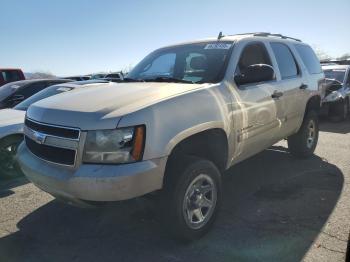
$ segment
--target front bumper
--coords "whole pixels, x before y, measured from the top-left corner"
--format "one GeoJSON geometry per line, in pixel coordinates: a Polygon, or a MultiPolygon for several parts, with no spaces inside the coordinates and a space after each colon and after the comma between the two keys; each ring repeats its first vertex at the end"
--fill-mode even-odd
{"type": "Polygon", "coordinates": [[[35,156],[29,151],[23,142],[18,149],[17,159],[22,170],[28,179],[33,182],[36,186],[56,197],[74,203],[79,204],[85,201],[116,201],[129,199],[144,195],[162,188],[163,176],[167,157],[128,164],[116,165],[99,165],[83,164],[74,169],[47,162],[35,156]]]}

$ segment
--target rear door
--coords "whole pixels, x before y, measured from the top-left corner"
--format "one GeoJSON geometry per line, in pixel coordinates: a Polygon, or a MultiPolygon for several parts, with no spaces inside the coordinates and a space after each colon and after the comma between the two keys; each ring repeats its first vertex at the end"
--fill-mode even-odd
{"type": "Polygon", "coordinates": [[[277,65],[277,76],[279,84],[278,84],[273,92],[280,92],[282,96],[274,98],[276,103],[277,110],[279,113],[280,127],[278,132],[275,136],[275,142],[287,137],[291,134],[295,132],[295,130],[299,125],[300,117],[304,102],[301,98],[304,89],[308,87],[308,83],[304,81],[301,69],[290,47],[287,43],[271,41],[270,44],[271,50],[277,65]]]}

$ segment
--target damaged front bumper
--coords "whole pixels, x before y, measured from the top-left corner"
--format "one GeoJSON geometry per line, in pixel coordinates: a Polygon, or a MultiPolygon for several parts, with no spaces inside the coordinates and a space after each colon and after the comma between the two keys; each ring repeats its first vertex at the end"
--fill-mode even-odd
{"type": "Polygon", "coordinates": [[[117,201],[129,199],[144,195],[162,188],[163,176],[167,157],[128,164],[118,165],[97,165],[83,164],[75,170],[66,169],[61,166],[49,163],[38,158],[29,151],[24,142],[19,146],[17,158],[22,170],[29,180],[42,190],[47,192],[55,197],[72,204],[80,205],[86,201],[93,201],[97,202],[104,201],[117,201]]]}

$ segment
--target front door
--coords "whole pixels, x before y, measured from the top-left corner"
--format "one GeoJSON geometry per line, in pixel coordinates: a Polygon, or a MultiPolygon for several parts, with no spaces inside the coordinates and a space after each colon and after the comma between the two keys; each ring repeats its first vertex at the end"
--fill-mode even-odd
{"type": "MultiPolygon", "coordinates": [[[[236,135],[237,139],[236,158],[235,162],[238,162],[265,149],[271,145],[275,133],[279,127],[278,112],[275,101],[273,97],[273,90],[277,90],[277,80],[255,83],[251,83],[239,86],[234,90],[233,109],[233,114],[234,128],[237,133],[236,135]]],[[[262,42],[252,42],[244,44],[242,43],[235,47],[240,54],[235,71],[235,76],[244,71],[248,66],[256,64],[265,64],[273,66],[270,56],[266,48],[266,44],[262,42]]]]}

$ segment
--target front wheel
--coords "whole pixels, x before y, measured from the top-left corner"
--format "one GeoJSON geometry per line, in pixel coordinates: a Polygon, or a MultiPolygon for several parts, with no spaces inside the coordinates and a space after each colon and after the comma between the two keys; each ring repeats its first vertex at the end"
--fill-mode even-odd
{"type": "Polygon", "coordinates": [[[191,157],[189,157],[177,164],[177,168],[171,168],[166,175],[167,177],[163,195],[161,200],[162,202],[161,209],[163,222],[165,223],[167,229],[178,239],[188,241],[197,239],[201,237],[209,231],[215,221],[221,200],[221,176],[219,171],[213,163],[209,161],[191,157]]]}
{"type": "Polygon", "coordinates": [[[23,137],[21,136],[11,136],[9,137],[3,138],[0,142],[0,177],[5,178],[14,178],[19,176],[23,174],[22,173],[16,161],[15,160],[15,155],[16,155],[19,144],[23,141],[23,137]]]}
{"type": "Polygon", "coordinates": [[[319,127],[318,116],[315,111],[308,111],[305,116],[302,124],[298,132],[292,136],[288,137],[288,146],[289,150],[293,155],[297,157],[304,158],[311,156],[314,152],[317,145],[319,133],[319,127]]]}

